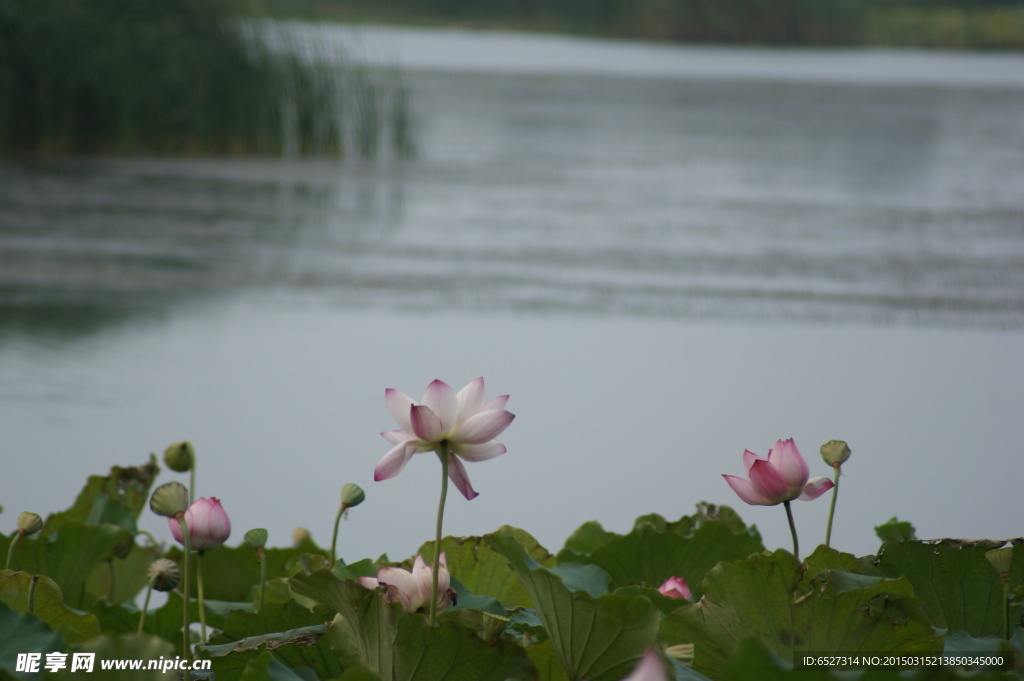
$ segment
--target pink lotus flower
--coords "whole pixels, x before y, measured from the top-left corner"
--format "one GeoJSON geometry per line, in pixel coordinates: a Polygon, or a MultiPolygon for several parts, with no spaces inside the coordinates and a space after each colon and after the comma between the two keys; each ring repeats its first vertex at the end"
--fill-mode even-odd
{"type": "MultiPolygon", "coordinates": [[[[377,578],[363,577],[358,581],[367,589],[375,589],[382,585],[386,587],[385,598],[389,603],[400,602],[407,612],[415,612],[429,605],[432,586],[432,567],[425,564],[420,554],[415,557],[413,568],[411,572],[398,567],[384,567],[379,570],[377,578]]],[[[453,592],[450,588],[450,576],[446,566],[446,553],[441,551],[439,569],[437,611],[443,611],[451,602],[453,592]]]]}
{"type": "Polygon", "coordinates": [[[658,590],[661,594],[675,598],[681,598],[690,599],[692,595],[690,590],[686,582],[683,578],[673,576],[668,579],[660,586],[658,590]]]}
{"type": "Polygon", "coordinates": [[[667,674],[657,653],[652,649],[647,651],[633,672],[621,681],[669,681],[667,674]]]}
{"type": "Polygon", "coordinates": [[[792,439],[778,440],[765,459],[747,450],[743,453],[744,463],[749,480],[730,475],[723,475],[726,481],[742,500],[749,504],[770,506],[796,499],[805,500],[814,500],[833,487],[833,482],[824,477],[817,477],[809,480],[809,470],[807,464],[792,439]]]}
{"type": "MultiPolygon", "coordinates": [[[[189,532],[191,547],[192,551],[204,551],[220,548],[230,535],[231,529],[229,519],[218,498],[198,498],[189,506],[184,515],[189,532]]],[[[171,533],[178,542],[184,544],[180,523],[174,518],[168,518],[171,533]]]]}
{"type": "Polygon", "coordinates": [[[395,389],[386,389],[386,403],[400,429],[381,433],[394,446],[376,465],[374,480],[381,481],[398,475],[414,454],[431,451],[440,454],[443,443],[447,445],[449,456],[449,478],[468,500],[479,494],[473,490],[461,460],[475,462],[497,457],[506,451],[505,445],[492,441],[514,420],[514,415],[504,409],[509,395],[499,396],[484,403],[484,381],[482,377],[469,383],[456,394],[449,385],[437,379],[429,384],[420,403],[414,402],[409,396],[395,389]]]}

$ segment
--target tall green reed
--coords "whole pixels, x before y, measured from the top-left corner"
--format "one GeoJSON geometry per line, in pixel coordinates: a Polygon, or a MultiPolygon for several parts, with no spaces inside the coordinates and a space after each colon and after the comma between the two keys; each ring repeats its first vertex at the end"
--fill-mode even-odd
{"type": "Polygon", "coordinates": [[[380,120],[360,124],[382,138],[390,111],[381,108],[365,113],[357,104],[368,98],[388,98],[408,107],[408,101],[383,92],[365,93],[368,87],[401,86],[399,81],[348,82],[353,72],[345,57],[314,43],[308,32],[275,29],[273,23],[237,20],[237,7],[219,0],[3,0],[0,10],[0,153],[65,153],[227,155],[344,155],[349,148],[363,156],[376,155],[381,147],[360,138],[345,139],[352,126],[344,120],[354,109],[380,120]]]}

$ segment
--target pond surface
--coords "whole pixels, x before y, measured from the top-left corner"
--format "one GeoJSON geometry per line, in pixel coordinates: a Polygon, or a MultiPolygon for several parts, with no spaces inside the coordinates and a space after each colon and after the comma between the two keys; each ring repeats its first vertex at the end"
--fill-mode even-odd
{"type": "MultiPolygon", "coordinates": [[[[412,101],[418,153],[409,161],[33,159],[0,163],[0,430],[8,435],[0,499],[10,520],[24,508],[46,513],[69,504],[84,478],[115,464],[134,464],[175,440],[192,439],[200,454],[198,493],[222,498],[240,537],[250,527],[268,527],[274,544],[286,544],[291,527],[305,525],[326,545],[343,482],[362,483],[369,497],[343,528],[342,551],[350,559],[386,552],[403,559],[431,536],[440,466],[420,456],[395,480],[373,484],[371,470],[388,445],[377,433],[392,427],[382,399],[385,386],[417,395],[436,376],[458,387],[482,373],[490,394],[512,393],[507,456],[468,468],[479,499],[450,498],[446,529],[453,534],[485,533],[505,523],[523,526],[553,550],[581,523],[593,518],[620,532],[644,512],[679,517],[701,500],[732,505],[762,530],[770,547],[789,545],[783,511],[742,506],[717,474],[740,473],[744,447],[763,454],[780,437],[795,437],[818,476],[828,474],[815,452],[826,439],[846,438],[854,450],[844,482],[833,543],[857,554],[875,549],[872,527],[895,515],[916,523],[920,536],[1008,536],[1022,532],[1004,510],[1017,496],[1021,467],[1014,445],[1024,436],[1024,56],[912,52],[725,49],[451,31],[318,29],[317,44],[342,44],[399,72],[412,101]]],[[[822,536],[827,499],[795,509],[807,548],[822,536]]]]}

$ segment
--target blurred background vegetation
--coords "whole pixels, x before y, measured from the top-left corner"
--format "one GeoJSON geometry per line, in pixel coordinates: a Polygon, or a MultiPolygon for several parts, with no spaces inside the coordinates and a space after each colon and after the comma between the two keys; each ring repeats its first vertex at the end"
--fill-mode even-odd
{"type": "Polygon", "coordinates": [[[365,69],[343,55],[331,54],[258,22],[238,20],[256,15],[253,5],[223,0],[0,0],[0,154],[35,153],[68,153],[210,155],[377,155],[386,139],[397,154],[410,153],[407,104],[400,80],[365,69]]]}
{"type": "Polygon", "coordinates": [[[1024,3],[1020,0],[257,0],[261,10],[281,16],[310,19],[520,29],[674,41],[776,45],[861,45],[971,49],[1024,49],[1024,3]]]}
{"type": "Polygon", "coordinates": [[[413,151],[408,97],[399,76],[365,68],[296,32],[274,31],[264,18],[439,25],[538,30],[687,42],[777,45],[870,45],[989,49],[1024,49],[1024,0],[88,0],[0,0],[0,154],[43,153],[282,155],[377,156],[387,150],[401,157],[413,151]]]}

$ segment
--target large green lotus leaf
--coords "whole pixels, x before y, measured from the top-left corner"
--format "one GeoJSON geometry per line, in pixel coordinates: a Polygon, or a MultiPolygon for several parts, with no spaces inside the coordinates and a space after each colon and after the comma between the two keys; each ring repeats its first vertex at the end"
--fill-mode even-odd
{"type": "MultiPolygon", "coordinates": [[[[39,653],[58,652],[64,650],[64,640],[61,634],[52,630],[39,618],[29,614],[15,611],[0,601],[0,678],[5,671],[10,675],[15,675],[17,667],[17,656],[21,653],[39,653]]],[[[19,672],[16,678],[30,678],[26,674],[19,672]]],[[[31,676],[38,679],[43,673],[31,676]]]]}
{"type": "Polygon", "coordinates": [[[45,677],[68,680],[95,679],[101,681],[124,681],[128,679],[135,681],[167,681],[174,676],[173,672],[165,671],[160,667],[164,661],[175,660],[174,648],[165,640],[146,634],[138,635],[132,634],[114,637],[102,636],[75,648],[76,653],[94,653],[93,671],[87,674],[82,670],[72,671],[70,664],[55,674],[49,674],[45,677]],[[124,669],[103,669],[103,662],[111,663],[116,661],[127,663],[138,662],[142,664],[140,669],[128,671],[124,669]],[[151,660],[156,664],[157,668],[147,669],[151,660]]]}
{"type": "Polygon", "coordinates": [[[491,642],[482,640],[472,631],[452,621],[442,618],[435,627],[429,626],[425,617],[417,613],[406,613],[399,603],[388,604],[379,590],[370,590],[351,580],[340,580],[326,569],[309,575],[297,575],[290,580],[294,590],[336,610],[350,631],[358,652],[359,662],[379,673],[383,681],[501,681],[512,678],[528,681],[537,678],[536,671],[521,647],[504,639],[491,642]]]}
{"type": "Polygon", "coordinates": [[[129,553],[123,558],[109,557],[95,565],[88,578],[86,588],[89,593],[105,595],[109,603],[125,603],[134,600],[145,588],[148,582],[148,568],[152,562],[161,557],[162,553],[158,546],[141,546],[132,544],[129,553]]]}
{"type": "Polygon", "coordinates": [[[113,466],[107,476],[90,476],[72,506],[66,510],[49,516],[41,533],[45,536],[69,523],[115,524],[134,533],[135,522],[142,510],[147,507],[150,488],[159,470],[155,456],[151,455],[150,460],[141,466],[125,467],[113,466]]]}
{"type": "MultiPolygon", "coordinates": [[[[257,562],[255,550],[243,543],[235,548],[223,547],[205,552],[203,558],[204,597],[213,600],[236,602],[251,600],[259,585],[261,565],[257,562]]],[[[266,549],[264,554],[267,565],[267,579],[271,580],[287,576],[292,566],[307,554],[314,554],[317,560],[325,560],[323,551],[307,540],[297,547],[266,549]]],[[[181,547],[175,546],[166,555],[180,565],[184,553],[181,547]]],[[[193,577],[192,594],[197,594],[197,586],[193,577]]],[[[192,566],[196,566],[199,561],[193,560],[192,566]]],[[[196,575],[196,568],[191,573],[196,575]]]]}
{"type": "Polygon", "coordinates": [[[322,638],[327,629],[325,623],[334,615],[321,605],[311,611],[291,601],[283,604],[265,604],[259,613],[234,610],[227,615],[221,631],[211,638],[210,644],[203,647],[210,655],[223,658],[214,662],[214,673],[231,678],[228,668],[242,668],[264,650],[272,649],[276,658],[289,667],[312,667],[322,679],[332,678],[341,674],[342,669],[337,655],[332,654],[328,642],[322,638]]]}
{"type": "Polygon", "coordinates": [[[499,531],[487,537],[489,544],[507,559],[521,579],[547,631],[555,653],[567,677],[572,681],[587,679],[591,681],[617,681],[627,675],[647,649],[653,645],[657,633],[659,610],[648,600],[640,596],[608,594],[595,598],[584,591],[571,591],[559,576],[534,561],[508,532],[499,531]]]}
{"type": "Polygon", "coordinates": [[[92,525],[77,521],[65,523],[52,534],[23,540],[15,547],[11,568],[29,573],[46,575],[61,586],[67,606],[77,609],[90,609],[95,602],[106,595],[88,590],[88,581],[91,573],[107,559],[112,558],[115,547],[132,540],[132,534],[125,529],[112,525],[92,525]]]}
{"type": "Polygon", "coordinates": [[[310,669],[295,669],[281,663],[274,654],[265,651],[250,659],[245,666],[238,670],[232,670],[230,674],[222,670],[214,669],[215,676],[222,678],[239,679],[239,681],[318,681],[319,677],[310,669]]]}
{"type": "MultiPolygon", "coordinates": [[[[65,606],[61,589],[53,580],[45,576],[38,576],[34,592],[32,613],[54,630],[62,633],[68,643],[79,643],[99,635],[101,630],[99,622],[93,614],[78,614],[65,606]]],[[[0,602],[19,612],[28,612],[29,593],[32,587],[33,575],[19,571],[5,570],[0,572],[0,602]]]]}
{"type": "Polygon", "coordinates": [[[781,550],[752,555],[745,560],[720,564],[710,571],[704,581],[704,596],[700,602],[682,608],[663,620],[660,629],[662,637],[668,645],[691,643],[695,645],[694,669],[713,678],[724,678],[723,669],[739,641],[752,638],[786,661],[792,661],[794,653],[809,651],[910,651],[935,652],[941,649],[941,640],[935,636],[929,621],[907,580],[860,576],[863,580],[836,581],[844,572],[826,570],[815,578],[808,578],[802,565],[786,552],[781,550]]]}
{"type": "Polygon", "coordinates": [[[541,677],[545,681],[569,681],[556,653],[550,639],[539,644],[531,645],[525,648],[541,677]]]}
{"type": "MultiPolygon", "coordinates": [[[[445,553],[446,563],[449,573],[474,594],[491,596],[507,607],[531,607],[529,597],[521,582],[504,557],[497,553],[480,537],[447,537],[442,540],[442,549],[445,553]]],[[[506,531],[515,538],[538,563],[547,566],[553,566],[555,561],[552,555],[545,549],[526,531],[506,526],[499,531],[506,531]]],[[[434,542],[427,542],[421,546],[419,553],[427,564],[433,564],[434,542]]]]}
{"type": "Polygon", "coordinates": [[[640,521],[630,534],[613,537],[587,555],[565,551],[559,552],[559,561],[572,560],[600,565],[611,576],[611,589],[634,585],[657,588],[668,578],[675,576],[685,579],[696,599],[702,594],[700,584],[708,570],[721,561],[742,558],[765,549],[758,534],[750,531],[735,532],[722,522],[706,522],[684,535],[670,529],[659,530],[658,524],[640,521]]]}
{"type": "MultiPolygon", "coordinates": [[[[985,552],[991,548],[990,544],[979,546],[957,540],[944,540],[939,542],[897,541],[884,542],[877,557],[878,568],[887,576],[904,576],[913,584],[915,593],[935,625],[953,631],[963,630],[974,636],[1001,635],[1003,627],[1003,595],[999,575],[985,557],[985,552]]],[[[1024,584],[1024,543],[1014,547],[1010,578],[1011,585],[1024,584]]],[[[1011,622],[1020,622],[1020,606],[1015,606],[1011,612],[1011,622]]]]}

